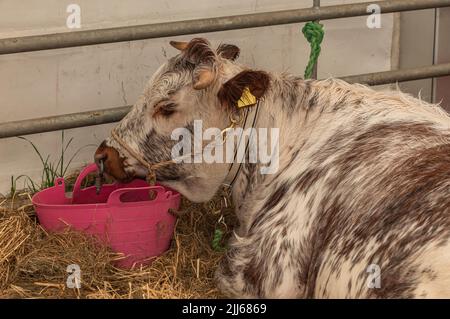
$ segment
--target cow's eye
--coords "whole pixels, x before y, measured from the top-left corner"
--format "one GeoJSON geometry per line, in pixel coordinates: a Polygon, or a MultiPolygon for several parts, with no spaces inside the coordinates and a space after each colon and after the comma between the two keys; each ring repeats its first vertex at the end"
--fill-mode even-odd
{"type": "Polygon", "coordinates": [[[156,104],[155,107],[154,116],[158,115],[159,114],[164,116],[167,117],[175,113],[177,105],[176,104],[176,103],[166,100],[165,100],[156,104]]]}
{"type": "Polygon", "coordinates": [[[175,112],[176,108],[176,104],[174,103],[166,103],[161,109],[160,113],[165,116],[169,116],[173,114],[175,112]]]}

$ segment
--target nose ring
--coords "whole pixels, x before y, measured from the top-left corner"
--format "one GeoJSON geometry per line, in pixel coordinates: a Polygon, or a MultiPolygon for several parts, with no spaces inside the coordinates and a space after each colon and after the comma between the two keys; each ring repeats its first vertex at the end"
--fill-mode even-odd
{"type": "Polygon", "coordinates": [[[105,160],[101,159],[98,162],[98,169],[99,167],[98,173],[95,179],[96,193],[98,196],[100,192],[102,187],[104,171],[104,161],[105,160]]]}

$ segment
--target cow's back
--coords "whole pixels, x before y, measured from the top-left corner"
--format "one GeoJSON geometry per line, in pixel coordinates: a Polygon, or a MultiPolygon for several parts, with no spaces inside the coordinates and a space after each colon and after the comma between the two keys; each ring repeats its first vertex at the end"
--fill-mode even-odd
{"type": "Polygon", "coordinates": [[[311,297],[384,297],[389,298],[450,296],[450,248],[449,244],[450,220],[450,119],[441,109],[397,92],[379,93],[356,86],[352,96],[352,86],[338,82],[329,85],[341,92],[347,90],[339,104],[329,103],[330,107],[320,115],[327,124],[320,126],[329,128],[315,141],[320,141],[306,153],[298,184],[311,190],[315,182],[319,190],[311,201],[309,240],[313,245],[312,271],[307,294],[311,297]],[[378,272],[381,280],[376,279],[378,272]]]}

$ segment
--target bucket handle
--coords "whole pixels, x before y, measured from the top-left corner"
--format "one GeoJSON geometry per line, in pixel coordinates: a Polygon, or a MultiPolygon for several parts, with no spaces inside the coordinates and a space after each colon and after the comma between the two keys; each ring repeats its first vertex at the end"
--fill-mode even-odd
{"type": "Polygon", "coordinates": [[[150,192],[155,192],[155,197],[151,200],[154,201],[158,201],[166,199],[171,195],[171,191],[167,191],[161,186],[146,186],[148,187],[130,188],[121,188],[116,190],[111,193],[108,199],[107,204],[110,206],[115,206],[120,205],[125,203],[120,200],[122,195],[126,193],[131,191],[142,190],[148,190],[150,194],[150,192]]]}
{"type": "Polygon", "coordinates": [[[73,189],[73,198],[76,198],[78,195],[81,189],[81,185],[83,181],[88,175],[89,174],[98,170],[97,164],[93,163],[87,166],[81,171],[76,180],[73,189]]]}

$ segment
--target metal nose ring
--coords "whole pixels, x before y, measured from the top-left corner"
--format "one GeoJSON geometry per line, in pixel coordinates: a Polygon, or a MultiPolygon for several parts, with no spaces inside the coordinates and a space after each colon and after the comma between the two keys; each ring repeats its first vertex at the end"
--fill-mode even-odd
{"type": "Polygon", "coordinates": [[[102,187],[104,172],[104,161],[105,160],[101,159],[98,162],[98,166],[99,168],[98,173],[95,179],[96,193],[98,196],[100,192],[102,187]]]}

